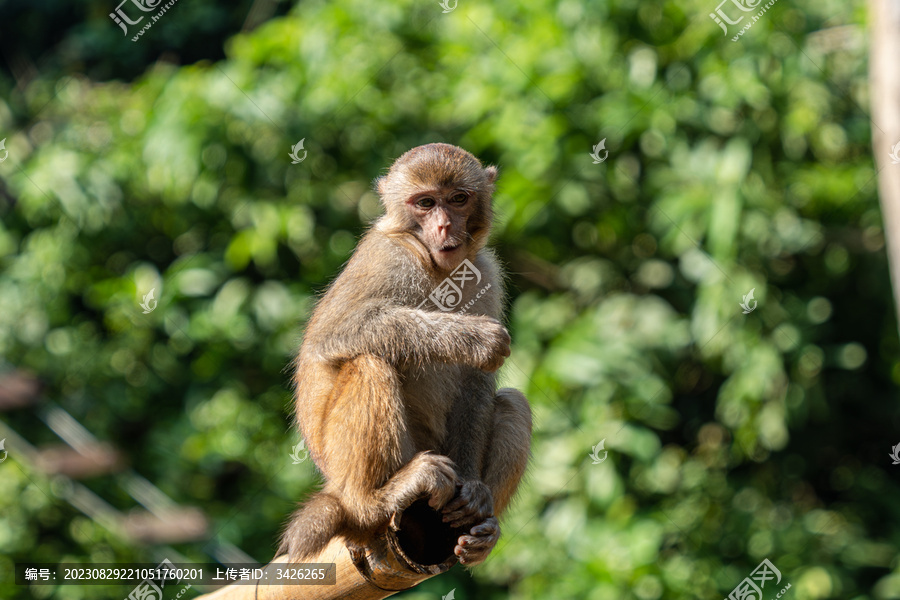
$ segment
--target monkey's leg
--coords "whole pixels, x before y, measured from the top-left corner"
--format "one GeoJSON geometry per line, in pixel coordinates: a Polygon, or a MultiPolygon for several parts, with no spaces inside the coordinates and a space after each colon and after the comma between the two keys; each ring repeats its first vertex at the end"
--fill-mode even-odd
{"type": "Polygon", "coordinates": [[[470,566],[483,562],[499,539],[500,530],[497,518],[503,513],[509,504],[523,476],[529,458],[532,426],[531,409],[525,396],[517,390],[508,388],[499,389],[495,397],[492,430],[485,453],[482,481],[488,487],[493,498],[494,515],[471,527],[467,535],[460,536],[454,551],[462,564],[470,566]]]}
{"type": "Polygon", "coordinates": [[[531,408],[527,399],[521,391],[511,388],[500,388],[495,398],[495,404],[493,433],[485,458],[483,481],[492,491],[494,502],[494,514],[499,517],[507,508],[525,472],[530,455],[530,448],[532,433],[532,419],[531,408]]]}
{"type": "Polygon", "coordinates": [[[431,503],[437,507],[443,506],[452,496],[455,490],[456,477],[452,461],[448,457],[427,453],[417,453],[409,431],[399,377],[395,369],[387,361],[372,355],[361,355],[347,361],[341,366],[330,395],[322,408],[319,455],[322,459],[322,470],[328,482],[324,491],[338,498],[347,516],[348,534],[366,531],[387,520],[394,511],[405,507],[420,496],[429,494],[431,503]]]}

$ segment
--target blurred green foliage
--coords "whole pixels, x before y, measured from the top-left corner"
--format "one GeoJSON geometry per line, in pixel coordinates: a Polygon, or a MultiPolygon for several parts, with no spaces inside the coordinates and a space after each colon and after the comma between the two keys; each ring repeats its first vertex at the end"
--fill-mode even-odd
{"type": "MultiPolygon", "coordinates": [[[[127,451],[136,470],[182,504],[202,506],[218,534],[262,561],[270,559],[280,522],[317,481],[310,462],[291,465],[288,366],[315,298],[346,261],[365,226],[381,209],[369,183],[408,147],[438,140],[458,144],[501,168],[493,243],[508,266],[513,357],[502,370],[504,383],[527,391],[536,413],[532,467],[492,559],[470,577],[459,568],[401,596],[435,599],[455,588],[457,598],[655,599],[724,597],[765,557],[780,569],[794,598],[900,599],[898,483],[887,455],[900,425],[898,344],[870,146],[863,1],[781,1],[734,44],[709,17],[715,0],[678,2],[506,0],[488,4],[463,1],[447,15],[436,2],[310,1],[226,42],[224,60],[177,66],[159,60],[131,83],[93,80],[73,72],[37,78],[16,89],[5,79],[0,121],[10,158],[0,165],[0,355],[40,375],[55,399],[100,437],[127,451]],[[588,152],[603,138],[610,158],[595,165],[588,152]],[[287,154],[301,138],[309,155],[295,166],[287,154]],[[596,466],[587,455],[603,439],[609,459],[596,466]],[[138,303],[153,288],[159,307],[145,315],[138,303]],[[758,307],[746,316],[739,305],[752,287],[758,307]]],[[[0,573],[17,561],[148,561],[146,550],[119,539],[54,496],[50,479],[17,461],[10,447],[10,460],[0,466],[0,573]]],[[[189,4],[181,2],[138,42],[122,41],[116,51],[127,57],[185,19],[189,4]]],[[[29,414],[2,416],[34,442],[51,439],[29,414]]],[[[121,510],[133,506],[109,481],[87,484],[121,510]]],[[[91,587],[39,588],[60,600],[92,597],[91,587]]],[[[6,598],[30,598],[25,589],[0,583],[6,598]]],[[[206,560],[198,545],[178,547],[195,560],[206,560]]]]}

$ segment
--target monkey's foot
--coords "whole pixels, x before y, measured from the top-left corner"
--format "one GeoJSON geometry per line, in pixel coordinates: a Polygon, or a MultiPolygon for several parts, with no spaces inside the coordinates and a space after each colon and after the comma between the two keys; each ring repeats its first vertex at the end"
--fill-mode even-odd
{"type": "Polygon", "coordinates": [[[456,496],[442,508],[443,522],[454,528],[466,527],[481,523],[493,515],[493,499],[489,488],[479,480],[468,480],[461,484],[457,484],[456,496]]]}
{"type": "Polygon", "coordinates": [[[489,517],[481,523],[471,528],[468,535],[463,535],[458,538],[454,553],[458,558],[460,563],[465,566],[474,566],[484,561],[497,542],[500,536],[500,527],[496,517],[489,517]]]}

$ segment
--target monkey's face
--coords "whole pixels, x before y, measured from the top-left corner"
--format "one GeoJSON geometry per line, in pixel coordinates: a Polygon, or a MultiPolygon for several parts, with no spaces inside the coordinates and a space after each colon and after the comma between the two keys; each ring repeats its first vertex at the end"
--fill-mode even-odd
{"type": "Polygon", "coordinates": [[[442,271],[449,271],[455,268],[467,257],[472,258],[486,243],[492,220],[492,196],[497,170],[491,166],[484,168],[478,159],[463,149],[447,144],[434,143],[414,148],[402,155],[392,166],[387,175],[377,180],[377,188],[386,209],[386,214],[379,222],[379,227],[391,234],[413,234],[424,244],[437,268],[442,271]]]}
{"type": "Polygon", "coordinates": [[[413,195],[406,201],[406,208],[418,226],[419,238],[427,247],[435,264],[442,270],[449,271],[457,267],[471,250],[472,238],[468,231],[470,217],[475,209],[475,202],[472,194],[466,191],[449,189],[424,191],[413,195]]]}

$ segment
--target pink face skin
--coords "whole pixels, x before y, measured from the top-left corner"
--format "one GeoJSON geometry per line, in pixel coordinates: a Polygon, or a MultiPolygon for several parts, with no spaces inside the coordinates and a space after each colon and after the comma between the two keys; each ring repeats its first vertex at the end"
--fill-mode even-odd
{"type": "Polygon", "coordinates": [[[421,229],[420,237],[429,249],[432,258],[439,268],[445,271],[450,271],[458,266],[467,255],[470,239],[467,233],[467,221],[475,205],[468,192],[458,190],[431,190],[418,193],[407,200],[407,205],[421,229]]]}

